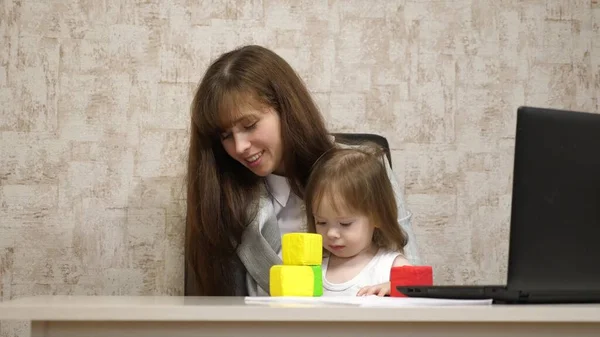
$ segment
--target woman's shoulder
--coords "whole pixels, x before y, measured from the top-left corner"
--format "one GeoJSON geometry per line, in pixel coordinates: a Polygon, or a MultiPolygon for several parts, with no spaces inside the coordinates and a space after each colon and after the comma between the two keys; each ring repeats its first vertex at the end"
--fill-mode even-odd
{"type": "MultiPolygon", "coordinates": [[[[367,149],[375,147],[379,149],[380,145],[372,143],[350,143],[334,142],[334,147],[338,149],[367,149]]],[[[385,152],[384,150],[381,154],[382,161],[385,157],[385,152]]]]}
{"type": "Polygon", "coordinates": [[[334,146],[337,148],[341,149],[356,148],[360,147],[360,144],[350,144],[338,142],[334,142],[334,146]]]}

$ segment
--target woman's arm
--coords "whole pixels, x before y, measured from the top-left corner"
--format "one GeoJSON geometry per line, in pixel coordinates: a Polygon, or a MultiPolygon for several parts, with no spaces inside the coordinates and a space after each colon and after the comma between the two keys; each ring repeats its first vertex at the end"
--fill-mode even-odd
{"type": "Polygon", "coordinates": [[[412,265],[420,265],[421,261],[418,249],[417,241],[412,228],[412,216],[411,212],[407,210],[404,198],[404,193],[386,157],[383,158],[386,168],[396,199],[398,210],[398,222],[407,235],[408,237],[408,243],[404,248],[404,254],[408,260],[412,265]]]}

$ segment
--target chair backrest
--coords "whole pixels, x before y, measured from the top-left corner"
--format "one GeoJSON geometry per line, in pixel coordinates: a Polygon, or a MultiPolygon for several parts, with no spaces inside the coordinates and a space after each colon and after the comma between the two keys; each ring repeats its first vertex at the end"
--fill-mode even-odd
{"type": "Polygon", "coordinates": [[[391,168],[392,166],[391,152],[390,150],[388,140],[383,136],[377,134],[363,133],[331,133],[335,138],[337,142],[348,145],[358,145],[362,144],[366,142],[371,142],[381,146],[384,150],[391,168]]]}

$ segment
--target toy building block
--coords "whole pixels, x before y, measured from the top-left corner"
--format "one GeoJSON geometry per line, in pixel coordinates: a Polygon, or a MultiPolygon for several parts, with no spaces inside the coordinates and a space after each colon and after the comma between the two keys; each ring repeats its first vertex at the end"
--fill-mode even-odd
{"type": "Polygon", "coordinates": [[[322,274],[321,265],[312,266],[296,265],[276,265],[270,268],[270,296],[291,296],[314,297],[319,297],[323,295],[322,274]]]}
{"type": "Polygon", "coordinates": [[[310,266],[321,265],[322,261],[322,237],[320,234],[308,233],[287,233],[282,236],[282,257],[284,265],[299,265],[310,266]]]}
{"type": "Polygon", "coordinates": [[[282,253],[283,265],[276,265],[270,268],[270,287],[269,291],[271,296],[300,296],[315,297],[322,296],[323,292],[321,262],[322,264],[322,235],[311,233],[287,233],[282,236],[282,253]]]}
{"type": "Polygon", "coordinates": [[[433,275],[431,266],[400,266],[391,268],[390,277],[391,288],[390,295],[392,297],[407,297],[403,294],[396,289],[397,286],[429,286],[433,285],[433,275]]]}

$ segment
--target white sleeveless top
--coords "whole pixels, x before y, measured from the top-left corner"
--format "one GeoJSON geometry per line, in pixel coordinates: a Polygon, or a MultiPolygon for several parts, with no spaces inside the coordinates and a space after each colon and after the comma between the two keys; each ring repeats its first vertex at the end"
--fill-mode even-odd
{"type": "Polygon", "coordinates": [[[360,273],[350,280],[343,283],[331,283],[326,279],[326,275],[329,257],[324,255],[322,263],[323,283],[323,296],[355,296],[362,287],[375,285],[390,281],[390,272],[395,258],[402,254],[398,252],[380,249],[372,259],[363,269],[360,273]]]}

